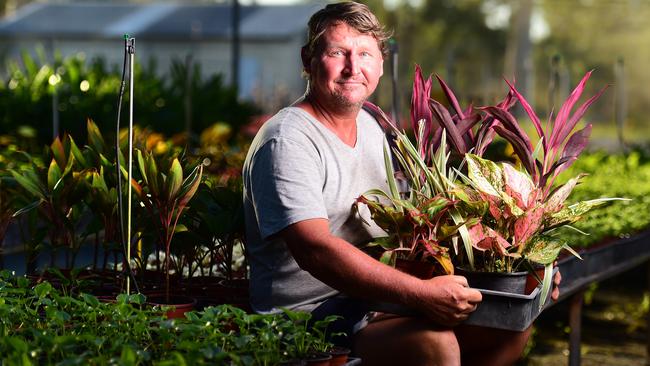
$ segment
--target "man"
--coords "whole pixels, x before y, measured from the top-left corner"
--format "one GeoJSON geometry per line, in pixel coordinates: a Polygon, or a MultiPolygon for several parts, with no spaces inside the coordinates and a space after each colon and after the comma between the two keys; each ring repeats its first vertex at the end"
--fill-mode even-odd
{"type": "MultiPolygon", "coordinates": [[[[309,20],[309,38],[301,53],[304,71],[309,80],[306,95],[291,106],[280,111],[263,126],[252,143],[243,169],[248,251],[251,265],[251,306],[257,312],[273,312],[285,308],[308,311],[319,317],[328,314],[343,315],[349,343],[366,365],[460,365],[462,349],[472,350],[464,341],[477,333],[457,336],[453,327],[467,318],[481,300],[481,293],[468,287],[465,277],[449,275],[422,281],[379,262],[358,248],[373,237],[386,235],[376,226],[363,224],[360,215],[370,222],[367,210],[357,214],[351,210],[354,199],[369,189],[387,187],[383,158],[384,133],[378,123],[361,107],[376,88],[383,71],[387,35],[375,17],[365,5],[352,2],[327,5],[309,20]],[[400,304],[418,311],[423,317],[408,317],[371,313],[364,300],[400,304]]],[[[527,333],[521,333],[517,342],[508,337],[508,346],[517,348],[507,353],[487,340],[481,340],[491,348],[481,353],[481,361],[492,362],[488,353],[499,352],[496,364],[512,363],[518,357],[527,338],[527,333]]]]}

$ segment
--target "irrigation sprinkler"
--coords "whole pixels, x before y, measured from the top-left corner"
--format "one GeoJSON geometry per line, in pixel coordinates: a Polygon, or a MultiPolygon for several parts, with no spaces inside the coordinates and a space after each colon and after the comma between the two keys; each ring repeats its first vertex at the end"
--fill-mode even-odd
{"type": "Polygon", "coordinates": [[[124,38],[125,45],[122,75],[118,100],[116,131],[116,140],[115,144],[118,191],[118,209],[120,238],[123,250],[125,270],[127,271],[126,286],[126,293],[130,295],[130,283],[132,278],[136,293],[140,291],[130,265],[131,255],[131,248],[132,188],[130,183],[132,178],[133,153],[133,110],[134,98],[133,94],[134,88],[134,69],[135,39],[125,33],[124,38]],[[121,109],[125,86],[125,78],[128,63],[129,69],[129,101],[128,152],[127,187],[127,221],[126,234],[124,228],[124,214],[122,198],[122,186],[121,181],[122,177],[120,155],[120,145],[119,140],[121,109]]]}

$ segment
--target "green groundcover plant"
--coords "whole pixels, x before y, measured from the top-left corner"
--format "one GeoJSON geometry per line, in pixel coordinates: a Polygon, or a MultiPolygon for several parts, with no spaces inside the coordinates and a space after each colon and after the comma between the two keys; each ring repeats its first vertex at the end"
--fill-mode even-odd
{"type": "Polygon", "coordinates": [[[165,319],[164,308],[148,306],[143,295],[120,295],[110,301],[104,302],[93,296],[82,293],[68,297],[47,282],[33,286],[26,278],[13,276],[6,270],[0,273],[0,364],[7,365],[179,365],[225,364],[230,365],[275,365],[285,360],[304,357],[308,352],[325,349],[331,346],[325,339],[325,329],[334,318],[325,319],[308,328],[309,314],[287,311],[283,314],[265,315],[249,314],[235,307],[224,305],[188,313],[184,319],[165,319]]]}
{"type": "Polygon", "coordinates": [[[560,234],[563,239],[568,242],[575,248],[585,248],[606,240],[629,237],[647,228],[650,224],[650,183],[650,156],[647,151],[642,148],[636,148],[626,153],[620,153],[614,154],[603,151],[597,151],[585,154],[558,179],[564,181],[580,172],[588,175],[587,179],[575,188],[568,202],[573,203],[591,197],[625,197],[631,200],[605,207],[588,213],[574,226],[582,232],[571,230],[562,230],[560,234]]]}

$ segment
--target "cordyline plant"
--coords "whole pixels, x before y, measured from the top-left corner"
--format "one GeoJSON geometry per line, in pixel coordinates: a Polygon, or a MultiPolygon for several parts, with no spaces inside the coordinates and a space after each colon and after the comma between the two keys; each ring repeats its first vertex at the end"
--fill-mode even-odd
{"type": "Polygon", "coordinates": [[[196,192],[201,181],[203,166],[200,162],[184,179],[183,170],[178,158],[174,158],[167,165],[159,163],[150,151],[143,154],[140,150],[136,150],[137,162],[143,182],[139,183],[134,179],[130,180],[137,197],[149,213],[157,227],[159,239],[165,250],[165,261],[164,270],[166,278],[165,295],[169,302],[169,283],[171,266],[170,262],[171,258],[170,251],[172,239],[176,232],[185,229],[178,225],[178,221],[190,200],[196,192]]]}
{"type": "Polygon", "coordinates": [[[366,102],[365,108],[378,118],[389,132],[392,155],[397,163],[399,172],[395,173],[388,151],[384,150],[384,156],[389,192],[374,189],[364,193],[356,201],[368,206],[372,219],[390,235],[376,240],[370,245],[379,245],[385,251],[380,260],[389,264],[394,264],[398,255],[406,259],[419,259],[434,258],[446,273],[454,273],[449,251],[448,241],[457,248],[458,236],[462,237],[466,249],[471,256],[471,245],[467,228],[467,222],[455,207],[455,198],[453,194],[457,173],[450,168],[447,140],[449,138],[454,151],[462,156],[472,144],[477,142],[476,135],[472,129],[483,118],[470,107],[463,111],[460,107],[455,96],[442,79],[438,79],[451,105],[455,106],[457,113],[454,117],[439,103],[430,99],[431,79],[424,80],[420,69],[417,65],[411,107],[411,115],[415,136],[415,144],[376,106],[366,102]],[[404,182],[408,187],[406,191],[400,193],[398,180],[404,182]]]}
{"type": "MultiPolygon", "coordinates": [[[[57,136],[50,146],[51,160],[47,168],[39,166],[32,162],[31,166],[19,171],[10,168],[10,172],[17,183],[22,187],[25,199],[31,203],[17,211],[13,216],[17,216],[37,208],[39,214],[48,224],[48,232],[49,242],[54,252],[60,248],[66,249],[66,267],[73,268],[77,252],[86,235],[79,236],[76,231],[83,208],[82,202],[87,188],[85,181],[88,171],[76,159],[78,148],[71,136],[67,134],[61,139],[57,136]],[[68,255],[72,252],[72,258],[68,255]]],[[[52,255],[52,265],[56,256],[52,255]]]]}

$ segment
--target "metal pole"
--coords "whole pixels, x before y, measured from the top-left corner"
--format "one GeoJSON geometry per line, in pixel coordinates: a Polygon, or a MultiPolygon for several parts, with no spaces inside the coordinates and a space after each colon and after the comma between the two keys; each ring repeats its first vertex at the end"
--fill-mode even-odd
{"type": "MultiPolygon", "coordinates": [[[[131,249],[131,236],[132,200],[132,187],[130,183],[132,178],[133,152],[133,124],[134,88],[134,65],[135,43],[135,38],[131,38],[129,41],[128,53],[130,58],[129,67],[129,102],[128,151],[128,175],[127,180],[128,184],[127,197],[127,245],[126,258],[127,264],[130,269],[131,249]]],[[[127,294],[130,294],[130,276],[127,276],[126,283],[126,290],[127,294]]]]}

